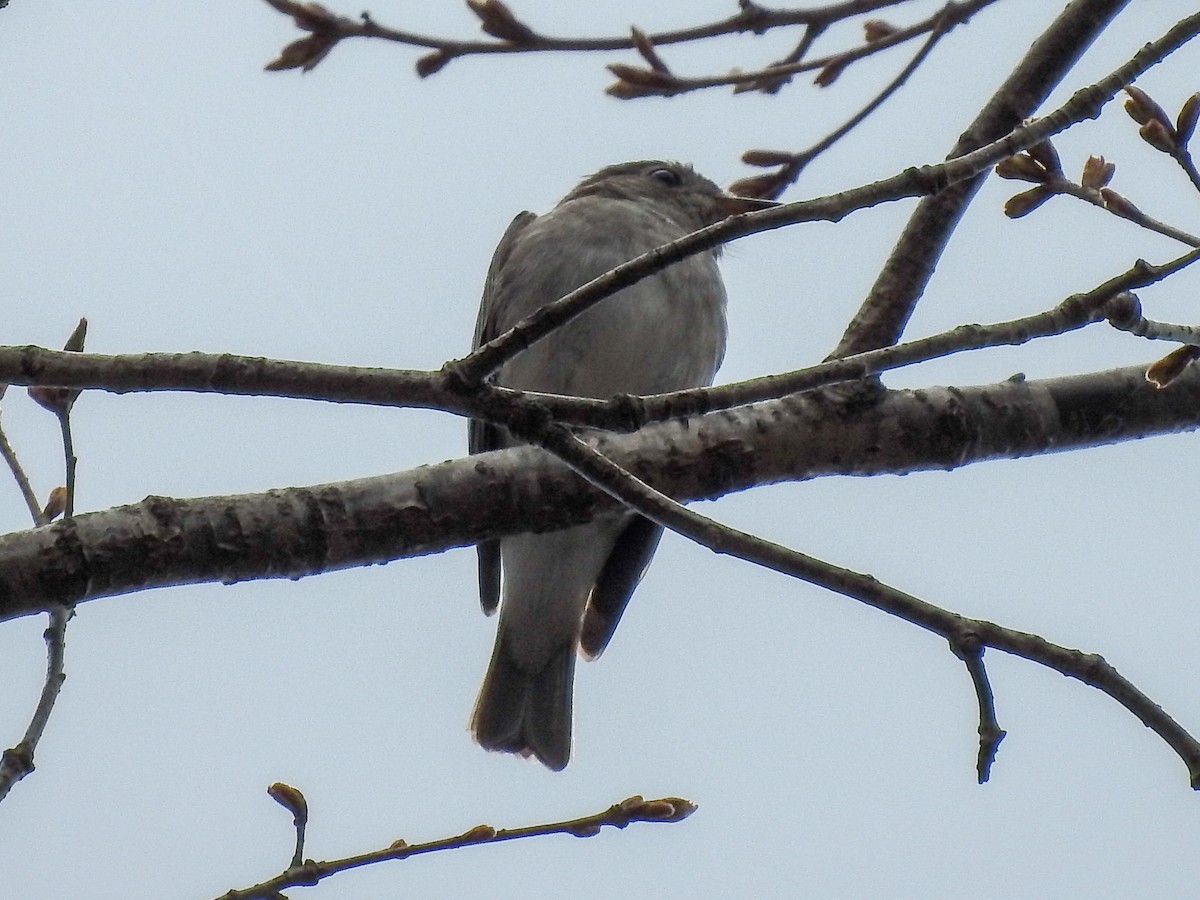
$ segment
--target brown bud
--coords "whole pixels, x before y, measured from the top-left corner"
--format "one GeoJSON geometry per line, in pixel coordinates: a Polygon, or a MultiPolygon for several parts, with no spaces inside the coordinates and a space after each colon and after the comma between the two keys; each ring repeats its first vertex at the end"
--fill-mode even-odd
{"type": "Polygon", "coordinates": [[[48,410],[57,414],[66,412],[69,407],[70,393],[67,389],[43,386],[32,386],[27,389],[27,395],[39,405],[48,410]]]}
{"type": "Polygon", "coordinates": [[[600,825],[593,822],[581,824],[569,827],[569,833],[574,836],[582,838],[592,837],[600,833],[601,829],[600,825]]]}
{"type": "Polygon", "coordinates": [[[329,10],[320,4],[313,2],[296,4],[292,7],[291,14],[296,25],[300,28],[307,31],[315,31],[333,26],[335,17],[329,10]]]}
{"type": "Polygon", "coordinates": [[[1111,180],[1115,172],[1115,164],[1108,162],[1101,156],[1089,156],[1088,160],[1085,162],[1081,179],[1081,184],[1086,188],[1097,190],[1106,186],[1111,180]]]}
{"type": "Polygon", "coordinates": [[[650,96],[672,96],[681,90],[673,75],[651,69],[615,63],[606,67],[618,76],[618,81],[606,88],[606,93],[620,99],[627,99],[650,96]]]}
{"type": "Polygon", "coordinates": [[[622,100],[656,96],[670,96],[663,91],[645,87],[622,80],[618,80],[605,89],[605,94],[622,100]]]}
{"type": "Polygon", "coordinates": [[[83,352],[88,324],[86,317],[80,319],[76,327],[64,345],[63,350],[70,352],[83,352]]]}
{"type": "MultiPolygon", "coordinates": [[[[69,412],[73,404],[81,393],[81,389],[43,386],[27,387],[27,394],[37,403],[57,415],[64,415],[69,412]]],[[[83,352],[88,324],[87,318],[81,318],[64,345],[64,350],[68,352],[83,352]]]]}
{"type": "Polygon", "coordinates": [[[389,844],[388,850],[396,851],[407,849],[410,845],[403,839],[398,839],[389,844]]]}
{"type": "Polygon", "coordinates": [[[1178,147],[1175,139],[1174,130],[1171,126],[1165,126],[1159,120],[1151,120],[1140,126],[1139,133],[1142,139],[1156,149],[1169,154],[1177,153],[1178,147]]]}
{"type": "Polygon", "coordinates": [[[439,71],[453,58],[443,50],[439,49],[419,57],[415,64],[415,69],[420,78],[424,78],[432,75],[439,71]]]}
{"type": "Polygon", "coordinates": [[[731,184],[728,189],[731,194],[742,197],[773,199],[782,190],[783,186],[779,173],[770,173],[740,179],[731,184]]]}
{"type": "Polygon", "coordinates": [[[654,70],[668,74],[670,71],[657,52],[650,37],[635,26],[631,26],[631,36],[635,47],[639,53],[654,70]]]}
{"type": "Polygon", "coordinates": [[[1149,366],[1145,374],[1146,379],[1160,389],[1165,388],[1182,374],[1190,362],[1200,357],[1200,347],[1189,345],[1183,345],[1149,366]]]}
{"type": "Polygon", "coordinates": [[[1176,139],[1180,149],[1185,148],[1195,130],[1200,113],[1200,93],[1194,93],[1184,103],[1177,117],[1176,124],[1176,139]]]}
{"type": "Polygon", "coordinates": [[[879,19],[873,19],[863,22],[863,26],[865,39],[868,43],[874,43],[887,38],[896,33],[899,29],[887,21],[879,19]]]}
{"type": "Polygon", "coordinates": [[[672,75],[657,70],[617,63],[606,65],[607,69],[622,80],[638,86],[654,87],[674,85],[677,81],[672,75]]]}
{"type": "Polygon", "coordinates": [[[670,797],[654,801],[646,806],[660,803],[663,811],[670,810],[667,814],[659,818],[660,821],[679,822],[691,815],[698,809],[697,805],[683,798],[670,797]]]}
{"type": "Polygon", "coordinates": [[[528,43],[536,39],[536,33],[518,19],[501,0],[466,0],[468,6],[481,20],[481,30],[498,39],[518,44],[528,43]]]}
{"type": "Polygon", "coordinates": [[[1004,207],[1004,213],[1007,217],[1015,219],[1025,216],[1035,210],[1054,195],[1056,192],[1044,186],[1040,186],[1015,195],[1009,198],[1004,207]]]}
{"type": "Polygon", "coordinates": [[[820,87],[827,87],[834,83],[848,64],[848,60],[844,58],[838,58],[832,60],[819,70],[814,79],[814,84],[820,87]]]}
{"type": "Polygon", "coordinates": [[[641,795],[633,795],[618,803],[617,808],[623,812],[628,812],[641,806],[645,801],[641,795]]]}
{"type": "Polygon", "coordinates": [[[310,34],[285,46],[278,57],[264,66],[265,71],[280,71],[298,68],[305,72],[311,71],[329,53],[340,39],[335,31],[323,31],[310,34]]]}
{"type": "MultiPolygon", "coordinates": [[[[732,93],[737,94],[748,92],[760,92],[770,94],[776,93],[793,78],[791,74],[771,74],[769,66],[762,74],[754,80],[735,84],[732,93]]],[[[735,68],[730,71],[731,76],[743,74],[740,69],[735,68]]],[[[782,65],[781,61],[771,65],[782,65]]]]}
{"type": "Polygon", "coordinates": [[[620,804],[620,808],[631,820],[676,822],[690,816],[696,809],[696,805],[682,798],[665,798],[645,801],[642,797],[632,797],[620,804]]]}
{"type": "Polygon", "coordinates": [[[295,820],[298,825],[306,822],[308,817],[308,810],[306,800],[301,792],[296,788],[281,782],[276,782],[269,786],[267,790],[268,795],[278,803],[293,813],[295,820]]]}
{"type": "Polygon", "coordinates": [[[1045,140],[1027,149],[1027,153],[1049,173],[1056,175],[1062,175],[1061,161],[1057,152],[1049,140],[1045,140]]]}
{"type": "Polygon", "coordinates": [[[772,167],[790,164],[794,160],[794,156],[791,152],[753,149],[744,152],[741,158],[745,164],[760,167],[772,167]]]}
{"type": "Polygon", "coordinates": [[[1049,179],[1049,175],[1045,169],[1029,155],[1022,153],[1003,158],[995,167],[996,174],[1005,179],[1025,181],[1035,183],[1046,183],[1049,179]]]}
{"type": "Polygon", "coordinates": [[[42,521],[49,523],[63,514],[66,508],[67,494],[67,490],[64,486],[54,487],[50,493],[45,506],[42,511],[42,521]]]}
{"type": "Polygon", "coordinates": [[[460,837],[466,841],[487,841],[495,838],[497,832],[494,827],[486,824],[479,824],[466,832],[460,837]]]}
{"type": "Polygon", "coordinates": [[[1145,92],[1131,84],[1124,89],[1128,96],[1125,106],[1127,112],[1140,126],[1152,121],[1158,121],[1168,128],[1172,128],[1170,120],[1164,109],[1145,92]]]}
{"type": "Polygon", "coordinates": [[[1122,217],[1130,219],[1140,219],[1142,215],[1141,211],[1129,200],[1114,190],[1107,187],[1100,189],[1100,195],[1106,209],[1122,217]]]}

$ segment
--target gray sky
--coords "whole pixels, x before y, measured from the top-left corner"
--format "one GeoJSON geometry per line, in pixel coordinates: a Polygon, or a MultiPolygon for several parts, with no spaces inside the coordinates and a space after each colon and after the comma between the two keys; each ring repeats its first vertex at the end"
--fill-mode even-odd
{"type": "MultiPolygon", "coordinates": [[[[291,818],[263,792],[276,779],[300,787],[311,805],[308,856],[326,858],[457,833],[481,822],[506,827],[594,813],[632,793],[687,796],[701,807],[687,823],[467,849],[343,874],[310,893],[315,897],[774,896],[929,898],[1194,897],[1199,874],[1200,805],[1172,751],[1106,696],[1035,665],[992,652],[987,657],[1006,738],[989,785],[974,784],[976,705],[966,673],[941,640],[847,600],[667,537],[605,658],[577,670],[575,759],[563,774],[475,747],[465,725],[491,649],[494,622],[479,614],[470,550],[303,580],[165,590],[85,603],[68,631],[67,684],[30,775],[0,807],[0,893],[29,898],[207,897],[272,876],[289,860],[291,818]]],[[[625,104],[604,96],[605,64],[633,54],[461,59],[424,82],[412,74],[413,50],[364,41],[346,43],[309,76],[260,70],[297,33],[288,20],[256,0],[159,5],[16,0],[0,14],[1,343],[60,346],[82,314],[94,352],[222,351],[335,363],[432,368],[468,349],[487,260],[513,213],[549,208],[578,178],[612,161],[679,157],[723,184],[748,173],[736,160],[750,146],[798,150],[823,136],[904,65],[907,49],[851,70],[824,92],[802,80],[773,98],[709,93],[625,104]]],[[[755,490],[697,508],[949,607],[1103,655],[1193,732],[1200,729],[1200,694],[1195,681],[1195,436],[1175,436],[1079,453],[896,478],[834,479],[755,490]]],[[[81,510],[101,509],[158,494],[182,497],[248,492],[397,471],[465,453],[464,423],[448,415],[249,398],[87,394],[75,408],[81,510]]],[[[1161,263],[1179,248],[1063,198],[1014,223],[999,211],[1015,185],[992,179],[971,208],[910,327],[909,336],[1038,311],[1123,271],[1138,255],[1161,263]]],[[[731,301],[725,382],[814,363],[832,348],[912,207],[898,202],[831,224],[800,226],[738,242],[723,261],[731,301]]],[[[816,196],[939,159],[1060,4],[1006,0],[956,31],[892,104],[806,174],[788,198],[816,196]]],[[[1096,370],[1154,359],[1165,349],[1102,329],[1023,348],[978,354],[891,375],[892,386],[972,383],[1096,370]]],[[[1069,172],[1093,152],[1117,161],[1116,188],[1155,215],[1195,231],[1196,195],[1115,106],[1057,142],[1069,172]]],[[[522,0],[515,9],[546,33],[614,34],[635,20],[645,31],[729,16],[730,2],[567,4],[522,0]]],[[[17,741],[42,682],[44,616],[0,627],[0,743],[17,741]]],[[[1052,102],[1106,73],[1195,7],[1183,0],[1135,4],[1079,65],[1052,102]]],[[[13,388],[3,403],[4,424],[42,494],[61,481],[55,421],[13,388]]],[[[786,53],[794,34],[663,51],[686,74],[760,65],[786,53]]],[[[464,4],[383,2],[369,7],[380,22],[464,38],[478,33],[464,4]]],[[[1172,111],[1197,87],[1195,45],[1138,82],[1172,111]]],[[[1141,295],[1153,317],[1193,321],[1199,276],[1191,272],[1141,295]]],[[[0,480],[0,527],[27,527],[16,488],[0,480]]]]}

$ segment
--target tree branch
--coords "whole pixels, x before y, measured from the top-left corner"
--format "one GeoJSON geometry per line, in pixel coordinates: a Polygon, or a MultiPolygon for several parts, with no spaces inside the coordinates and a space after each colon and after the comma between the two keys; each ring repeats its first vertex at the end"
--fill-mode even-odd
{"type": "MultiPolygon", "coordinates": [[[[906,28],[899,28],[875,39],[869,39],[860,46],[806,61],[790,58],[753,71],[734,71],[724,75],[680,77],[668,72],[656,72],[623,64],[614,64],[607,66],[619,79],[605,91],[611,95],[623,99],[657,96],[667,97],[714,87],[735,86],[735,93],[754,91],[775,92],[795,75],[808,71],[819,71],[818,82],[822,87],[827,86],[850,64],[927,34],[944,34],[955,26],[967,22],[974,14],[999,0],[970,0],[966,2],[951,1],[931,16],[906,28]]],[[[807,38],[815,27],[828,28],[827,24],[811,25],[804,33],[807,38]]],[[[806,49],[806,43],[802,41],[796,52],[806,49]]],[[[928,49],[935,43],[936,39],[925,43],[928,49]]],[[[920,52],[921,57],[928,53],[927,49],[920,52]]]]}
{"type": "Polygon", "coordinates": [[[1035,339],[1066,333],[1108,317],[1115,327],[1152,339],[1187,340],[1193,335],[1188,326],[1168,326],[1130,318],[1131,309],[1121,304],[1118,316],[1108,309],[1121,294],[1156,283],[1199,260],[1199,250],[1158,266],[1139,260],[1122,273],[1043,312],[991,325],[963,325],[942,333],[797,370],[731,384],[643,397],[624,396],[602,400],[517,391],[487,384],[479,394],[466,396],[450,387],[443,372],[379,369],[198,353],[176,354],[154,353],[113,356],[52,351],[36,347],[0,347],[0,379],[16,384],[122,392],[179,390],[416,408],[432,408],[507,425],[523,415],[550,415],[564,422],[630,432],[649,423],[716,411],[866,377],[966,351],[1022,344],[1035,339]]]}
{"type": "MultiPolygon", "coordinates": [[[[768,151],[765,157],[772,161],[767,164],[781,166],[776,172],[740,179],[729,187],[734,194],[775,199],[797,180],[802,171],[819,156],[856,128],[902,87],[928,57],[936,45],[960,19],[943,21],[944,11],[933,17],[935,24],[929,31],[929,36],[902,71],[861,109],[840,126],[804,151],[776,155],[768,151]]],[[[753,165],[756,157],[763,158],[762,151],[747,151],[742,161],[753,165]]]]}
{"type": "Polygon", "coordinates": [[[47,670],[42,690],[29,725],[20,742],[15,746],[6,750],[0,758],[0,802],[4,799],[16,783],[34,770],[34,759],[37,746],[45,730],[64,681],[65,633],[68,620],[74,612],[66,606],[52,605],[49,610],[49,623],[44,635],[47,647],[47,670]]]}
{"type": "MultiPolygon", "coordinates": [[[[433,50],[416,62],[417,73],[424,78],[435,73],[455,58],[473,55],[574,51],[609,51],[635,48],[632,36],[590,38],[545,36],[517,19],[506,6],[501,13],[490,0],[468,4],[479,18],[482,31],[500,39],[495,41],[468,41],[425,35],[383,26],[365,12],[359,20],[337,15],[313,4],[283,0],[265,0],[274,9],[293,18],[297,25],[311,35],[286,47],[268,69],[313,68],[341,39],[357,37],[373,38],[433,50]]],[[[760,35],[775,28],[794,26],[827,27],[836,21],[901,4],[906,0],[847,0],[809,9],[770,10],[748,0],[739,0],[740,11],[731,17],[703,25],[646,35],[654,45],[687,43],[724,35],[750,33],[760,35]]]]}
{"type": "Polygon", "coordinates": [[[459,835],[415,844],[399,839],[386,848],[340,859],[320,861],[309,860],[292,866],[273,878],[248,888],[232,890],[220,896],[217,900],[278,900],[285,888],[311,886],[336,874],[369,865],[404,859],[429,853],[555,834],[565,834],[581,838],[596,836],[605,826],[623,829],[633,823],[673,823],[683,821],[695,811],[696,805],[687,800],[674,797],[650,800],[635,795],[599,813],[574,819],[517,828],[497,829],[489,825],[478,825],[459,835]]]}
{"type": "MultiPolygon", "coordinates": [[[[839,357],[896,343],[904,329],[964,211],[987,175],[980,169],[946,190],[919,203],[864,302],[831,356],[839,357]]],[[[1033,45],[949,153],[950,158],[960,157],[996,140],[1033,114],[1091,43],[1127,4],[1129,0],[1074,0],[1033,45]]],[[[1179,45],[1169,40],[1158,60],[1179,45]]],[[[1136,76],[1129,74],[1126,84],[1136,76]]]]}
{"type": "MultiPolygon", "coordinates": [[[[440,551],[506,535],[562,527],[587,521],[613,504],[539,449],[522,446],[385,476],[248,495],[179,500],[153,496],[137,504],[79,516],[40,529],[0,536],[0,620],[25,615],[51,606],[184,583],[301,576],[440,551]]],[[[871,404],[812,393],[645,428],[634,435],[598,435],[597,448],[619,465],[659,489],[681,498],[712,497],[757,485],[836,474],[864,475],[953,468],[973,462],[1075,449],[1200,428],[1200,372],[1193,367],[1162,391],[1146,381],[1143,366],[1040,381],[1011,381],[978,387],[885,391],[871,404]]]]}

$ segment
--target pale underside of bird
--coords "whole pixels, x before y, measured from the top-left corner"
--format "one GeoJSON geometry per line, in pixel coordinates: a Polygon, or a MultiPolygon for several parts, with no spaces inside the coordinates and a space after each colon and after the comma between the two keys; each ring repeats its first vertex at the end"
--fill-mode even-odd
{"type": "MultiPolygon", "coordinates": [[[[544,534],[521,534],[478,546],[481,603],[488,614],[500,609],[495,650],[471,719],[474,736],[484,748],[534,756],[554,771],[566,767],[571,751],[573,673],[577,649],[590,659],[604,651],[661,537],[661,527],[638,514],[625,512],[601,516],[586,524],[544,534]]],[[[684,165],[656,160],[613,165],[580,182],[553,210],[539,217],[527,212],[516,216],[496,249],[485,286],[473,346],[492,340],[541,307],[622,263],[727,216],[771,205],[766,201],[731,197],[684,165]]],[[[496,383],[518,389],[596,398],[619,394],[654,394],[711,384],[725,348],[725,292],[713,251],[696,254],[602,301],[510,360],[495,376],[496,383]]],[[[475,420],[470,425],[470,452],[480,453],[517,444],[503,429],[475,420]]]]}

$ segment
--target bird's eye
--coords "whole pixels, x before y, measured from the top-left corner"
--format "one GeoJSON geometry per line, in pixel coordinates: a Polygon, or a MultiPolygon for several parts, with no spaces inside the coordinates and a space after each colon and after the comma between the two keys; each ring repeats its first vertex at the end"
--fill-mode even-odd
{"type": "Polygon", "coordinates": [[[682,182],[681,175],[676,170],[668,168],[658,168],[653,170],[649,173],[650,177],[670,187],[678,187],[682,182]]]}

